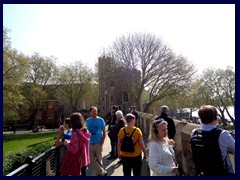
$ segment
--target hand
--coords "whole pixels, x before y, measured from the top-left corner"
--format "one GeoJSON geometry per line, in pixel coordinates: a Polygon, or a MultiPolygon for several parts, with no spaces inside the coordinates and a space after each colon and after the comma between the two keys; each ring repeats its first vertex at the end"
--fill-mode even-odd
{"type": "Polygon", "coordinates": [[[178,165],[172,168],[172,173],[176,174],[177,172],[178,174],[178,165]]]}
{"type": "Polygon", "coordinates": [[[102,146],[104,142],[104,140],[103,140],[98,144],[102,146]]]}
{"type": "Polygon", "coordinates": [[[169,139],[168,141],[169,145],[174,145],[175,143],[176,142],[172,139],[169,139]]]}
{"type": "Polygon", "coordinates": [[[122,157],[122,156],[119,152],[118,154],[118,157],[121,161],[122,157]]]}
{"type": "Polygon", "coordinates": [[[63,126],[60,126],[58,129],[58,133],[63,134],[64,133],[64,129],[63,126]]]}
{"type": "Polygon", "coordinates": [[[147,160],[148,158],[147,154],[146,156],[145,154],[143,158],[147,160]]]}
{"type": "Polygon", "coordinates": [[[70,144],[70,140],[66,139],[64,141],[64,145],[68,144],[69,142],[70,144]]]}

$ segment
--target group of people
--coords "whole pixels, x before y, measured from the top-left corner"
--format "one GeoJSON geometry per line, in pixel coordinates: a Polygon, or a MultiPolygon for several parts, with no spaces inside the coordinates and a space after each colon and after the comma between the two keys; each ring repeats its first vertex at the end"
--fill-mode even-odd
{"type": "MultiPolygon", "coordinates": [[[[98,116],[98,111],[97,107],[93,106],[90,109],[90,117],[85,121],[80,113],[74,113],[70,115],[70,118],[65,120],[63,125],[66,132],[60,127],[56,145],[58,147],[65,144],[66,150],[60,171],[63,176],[86,176],[87,167],[90,164],[95,171],[97,176],[105,176],[108,174],[103,165],[102,160],[102,148],[107,134],[110,139],[111,147],[111,151],[108,159],[120,158],[118,162],[122,164],[124,176],[141,176],[142,157],[148,160],[152,176],[176,176],[179,168],[175,159],[174,144],[175,144],[174,137],[176,133],[176,128],[173,119],[168,116],[169,108],[165,105],[161,107],[161,114],[153,121],[149,139],[149,152],[147,152],[143,140],[143,135],[141,129],[135,126],[136,116],[130,112],[124,116],[121,110],[118,110],[116,106],[112,106],[110,120],[105,123],[104,119],[98,116]],[[107,124],[109,128],[105,128],[107,124]],[[128,147],[124,148],[123,145],[128,147]]],[[[225,130],[221,130],[217,139],[216,139],[222,159],[226,163],[226,167],[229,174],[233,174],[233,168],[229,157],[228,152],[235,154],[235,139],[225,130]]],[[[215,107],[209,105],[200,107],[198,114],[202,122],[200,129],[195,129],[192,131],[191,140],[200,132],[207,132],[216,129],[217,119],[217,111],[215,107]]],[[[191,143],[190,148],[196,168],[196,175],[218,175],[216,172],[212,173],[201,167],[195,159],[196,156],[202,156],[200,151],[196,151],[194,147],[195,143],[191,143]]],[[[198,142],[204,141],[198,136],[198,142]]],[[[212,137],[212,134],[206,134],[212,137]]],[[[204,161],[205,157],[201,159],[204,161]]],[[[214,138],[206,138],[210,139],[214,138]]]]}

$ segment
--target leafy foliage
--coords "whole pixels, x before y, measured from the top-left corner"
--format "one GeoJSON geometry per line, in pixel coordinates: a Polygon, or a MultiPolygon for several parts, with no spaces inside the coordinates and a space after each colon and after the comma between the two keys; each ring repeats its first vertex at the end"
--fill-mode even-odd
{"type": "Polygon", "coordinates": [[[3,28],[3,35],[4,33],[3,42],[3,98],[4,105],[3,103],[4,113],[4,120],[9,122],[13,122],[19,119],[19,111],[21,111],[21,106],[22,106],[25,99],[23,95],[22,94],[22,83],[24,79],[28,64],[26,56],[20,53],[16,50],[11,48],[11,43],[10,39],[7,34],[10,30],[6,29],[8,28],[3,28]]]}
{"type": "Polygon", "coordinates": [[[92,79],[92,74],[89,68],[85,66],[81,63],[79,62],[75,62],[74,64],[66,66],[62,66],[60,70],[60,74],[58,80],[57,80],[61,85],[62,86],[58,88],[59,96],[61,96],[64,100],[65,98],[65,102],[69,103],[71,107],[71,111],[73,111],[79,109],[81,97],[82,99],[88,91],[89,90],[87,89],[91,87],[92,79]]]}
{"type": "Polygon", "coordinates": [[[37,134],[25,135],[27,134],[21,135],[4,135],[3,138],[4,139],[3,148],[4,152],[3,153],[3,174],[5,175],[11,172],[17,168],[24,164],[26,157],[30,156],[35,157],[42,153],[53,146],[54,144],[54,140],[57,135],[56,133],[48,133],[46,134],[37,134]]]}

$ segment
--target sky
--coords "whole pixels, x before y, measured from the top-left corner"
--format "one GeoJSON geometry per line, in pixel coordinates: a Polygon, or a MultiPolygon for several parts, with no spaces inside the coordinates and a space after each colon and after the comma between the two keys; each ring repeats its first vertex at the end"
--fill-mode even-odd
{"type": "Polygon", "coordinates": [[[108,48],[117,38],[127,34],[139,32],[144,33],[151,33],[162,39],[177,55],[181,55],[185,57],[196,66],[200,73],[206,68],[224,68],[231,65],[235,70],[235,4],[15,4],[3,4],[3,26],[12,31],[8,34],[11,37],[12,47],[27,55],[31,55],[35,52],[48,57],[53,56],[57,58],[56,62],[60,65],[67,65],[77,61],[81,61],[86,65],[93,69],[104,48],[108,48]]]}

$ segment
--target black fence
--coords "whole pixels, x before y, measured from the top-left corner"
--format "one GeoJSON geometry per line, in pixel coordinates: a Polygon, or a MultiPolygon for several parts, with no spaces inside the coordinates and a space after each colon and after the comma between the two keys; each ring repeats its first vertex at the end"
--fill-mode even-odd
{"type": "Polygon", "coordinates": [[[12,172],[6,175],[7,176],[57,176],[61,175],[59,173],[60,166],[64,155],[65,150],[65,146],[61,146],[63,147],[57,148],[53,147],[49,149],[43,153],[38,156],[34,158],[33,158],[30,156],[26,158],[25,164],[18,168],[12,172]]]}

